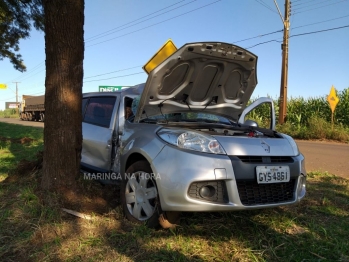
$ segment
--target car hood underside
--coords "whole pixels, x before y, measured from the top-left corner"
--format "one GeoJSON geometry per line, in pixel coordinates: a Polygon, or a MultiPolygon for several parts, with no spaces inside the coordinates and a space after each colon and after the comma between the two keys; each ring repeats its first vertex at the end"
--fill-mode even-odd
{"type": "Polygon", "coordinates": [[[135,117],[135,121],[162,114],[166,114],[182,112],[204,112],[212,114],[216,114],[237,120],[251,96],[257,83],[256,68],[258,57],[246,50],[232,44],[212,42],[204,42],[202,43],[192,43],[184,45],[153,70],[149,75],[144,90],[140,99],[138,110],[135,117]]]}

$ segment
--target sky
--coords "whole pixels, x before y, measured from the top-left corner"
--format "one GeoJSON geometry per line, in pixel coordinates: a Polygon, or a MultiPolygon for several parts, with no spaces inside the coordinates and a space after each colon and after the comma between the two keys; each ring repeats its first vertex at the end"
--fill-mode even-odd
{"type": "MultiPolygon", "coordinates": [[[[281,66],[282,52],[281,48],[283,24],[273,0],[100,0],[85,0],[85,17],[84,32],[85,46],[83,92],[96,92],[99,86],[130,86],[146,82],[147,76],[142,67],[168,39],[172,40],[178,48],[187,43],[204,41],[225,42],[235,44],[248,50],[258,56],[257,73],[258,83],[252,97],[270,96],[277,99],[280,92],[281,66]]],[[[323,96],[329,94],[332,84],[339,92],[349,87],[349,0],[292,0],[291,5],[288,77],[288,97],[302,97],[306,98],[323,96]],[[327,30],[344,26],[346,27],[334,30],[327,30]]],[[[44,33],[33,29],[30,38],[20,41],[20,51],[27,69],[24,73],[15,70],[8,59],[0,60],[0,82],[9,85],[7,90],[0,89],[0,110],[5,109],[5,102],[15,102],[16,81],[18,86],[19,102],[23,95],[43,95],[45,90],[45,50],[44,33]]],[[[282,16],[284,16],[284,0],[277,0],[282,16]]]]}

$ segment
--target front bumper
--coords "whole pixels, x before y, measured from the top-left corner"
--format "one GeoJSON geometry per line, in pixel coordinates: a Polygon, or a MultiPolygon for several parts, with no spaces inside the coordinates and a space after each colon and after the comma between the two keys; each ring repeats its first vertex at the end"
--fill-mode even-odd
{"type": "MultiPolygon", "coordinates": [[[[295,157],[291,157],[292,161],[287,163],[278,162],[277,165],[287,165],[290,167],[291,179],[289,184],[283,183],[279,183],[264,185],[257,184],[256,180],[256,166],[261,165],[260,163],[249,162],[243,161],[235,156],[219,155],[182,150],[172,146],[165,146],[163,149],[151,163],[152,169],[155,175],[162,209],[165,211],[226,211],[263,208],[272,207],[297,203],[305,196],[306,190],[306,172],[304,166],[304,158],[301,154],[295,157]],[[204,185],[208,185],[218,190],[219,194],[213,196],[205,199],[198,194],[198,190],[204,185]]],[[[277,164],[272,162],[262,164],[272,166],[277,164]]]]}

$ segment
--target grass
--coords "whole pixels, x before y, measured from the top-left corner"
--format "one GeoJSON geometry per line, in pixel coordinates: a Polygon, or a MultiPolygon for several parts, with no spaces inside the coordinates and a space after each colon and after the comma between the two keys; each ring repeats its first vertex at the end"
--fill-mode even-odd
{"type": "Polygon", "coordinates": [[[289,135],[296,139],[303,139],[307,140],[311,139],[324,140],[330,140],[337,141],[345,143],[349,143],[349,129],[341,125],[336,125],[332,128],[331,124],[327,122],[321,118],[317,117],[313,117],[313,118],[309,120],[309,126],[293,125],[289,122],[282,125],[277,125],[276,130],[282,133],[288,134],[289,135]]]}
{"type": "Polygon", "coordinates": [[[20,161],[30,161],[34,159],[39,151],[43,149],[43,129],[18,125],[4,123],[0,122],[0,181],[4,180],[7,176],[9,171],[10,171],[20,163],[20,161]]]}
{"type": "Polygon", "coordinates": [[[135,225],[124,219],[119,201],[117,188],[106,188],[92,181],[81,181],[86,191],[80,200],[90,205],[96,200],[96,196],[101,200],[106,199],[106,190],[113,197],[106,201],[97,201],[104,204],[104,209],[79,210],[83,212],[92,215],[93,219],[89,220],[80,219],[61,211],[59,203],[54,209],[43,205],[44,199],[55,196],[43,195],[39,187],[41,175],[40,170],[34,168],[21,172],[14,166],[23,164],[22,158],[33,160],[37,151],[42,149],[42,129],[18,126],[0,123],[1,148],[0,155],[0,167],[3,178],[0,182],[0,261],[349,261],[349,242],[347,241],[349,233],[349,180],[327,173],[313,172],[308,175],[307,196],[301,203],[293,206],[251,211],[208,213],[183,213],[179,227],[171,230],[154,230],[142,225],[135,225]],[[19,143],[25,137],[28,142],[19,143]]]}
{"type": "MultiPolygon", "coordinates": [[[[154,230],[142,225],[135,225],[124,219],[119,205],[105,213],[95,213],[92,220],[85,220],[73,217],[57,209],[48,209],[43,205],[38,192],[37,182],[40,178],[40,172],[34,172],[13,182],[6,180],[0,183],[0,205],[2,210],[0,217],[0,261],[317,261],[321,260],[336,261],[349,261],[349,243],[347,239],[349,232],[349,181],[331,174],[314,172],[308,175],[308,192],[304,201],[294,206],[262,210],[219,213],[183,213],[179,227],[172,230],[154,230]]],[[[96,184],[90,185],[98,195],[104,188],[96,184]]]]}
{"type": "Polygon", "coordinates": [[[16,109],[6,109],[4,110],[0,110],[0,118],[19,118],[19,116],[16,112],[16,109]]]}

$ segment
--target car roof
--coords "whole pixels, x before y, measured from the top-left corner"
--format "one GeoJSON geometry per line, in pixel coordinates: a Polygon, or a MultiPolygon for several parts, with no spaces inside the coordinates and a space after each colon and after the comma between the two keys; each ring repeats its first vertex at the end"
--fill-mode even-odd
{"type": "Polygon", "coordinates": [[[128,95],[133,96],[140,95],[144,89],[145,83],[143,83],[131,87],[116,91],[110,92],[91,92],[83,93],[83,97],[102,96],[124,96],[128,95]]]}

